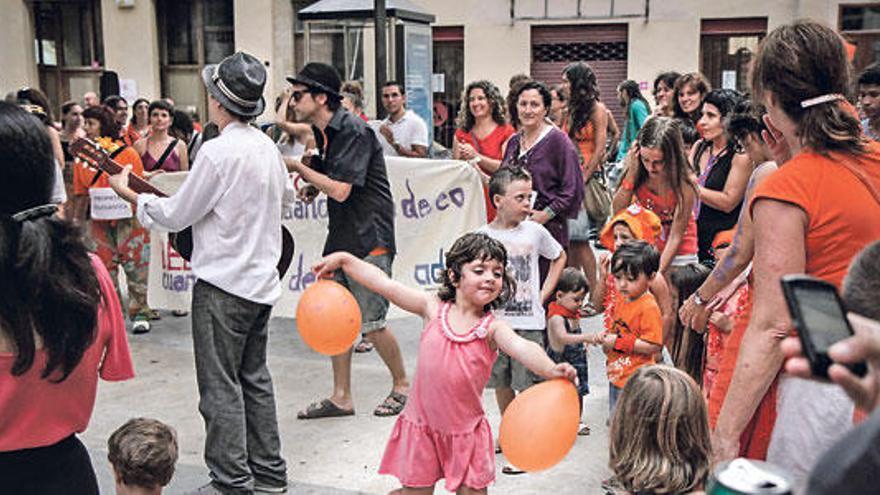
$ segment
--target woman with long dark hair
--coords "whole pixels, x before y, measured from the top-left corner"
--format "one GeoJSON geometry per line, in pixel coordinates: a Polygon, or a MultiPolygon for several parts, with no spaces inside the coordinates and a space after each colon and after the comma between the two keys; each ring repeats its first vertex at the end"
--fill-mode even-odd
{"type": "MultiPolygon", "coordinates": [[[[453,144],[453,157],[458,160],[464,160],[473,164],[484,178],[488,178],[500,167],[504,146],[509,138],[515,133],[513,127],[507,124],[504,100],[496,86],[488,80],[472,81],[463,92],[460,109],[456,121],[456,129],[453,144]]],[[[484,191],[486,199],[487,219],[490,223],[495,217],[496,210],[488,193],[487,183],[484,179],[484,191]]]]}
{"type": "Polygon", "coordinates": [[[107,380],[126,380],[134,374],[118,300],[108,273],[98,258],[88,253],[81,231],[70,221],[54,214],[58,207],[50,203],[50,192],[54,178],[54,155],[44,126],[33,116],[11,104],[0,102],[0,476],[4,493],[35,493],[98,494],[98,486],[89,455],[75,434],[85,431],[94,406],[98,375],[107,380]]]}
{"type": "Polygon", "coordinates": [[[654,116],[658,116],[673,117],[675,112],[674,107],[674,89],[676,81],[680,76],[679,72],[671,71],[661,73],[654,79],[653,86],[653,96],[655,100],[654,116]]]}
{"type": "MultiPolygon", "coordinates": [[[[569,137],[579,151],[582,176],[585,187],[605,186],[603,172],[601,166],[605,160],[605,148],[608,124],[606,107],[599,99],[598,83],[595,74],[590,66],[583,62],[576,62],[565,67],[562,74],[563,87],[569,98],[567,112],[563,119],[562,129],[569,137]]],[[[579,205],[577,218],[569,221],[569,234],[571,243],[568,250],[568,265],[584,270],[590,287],[595,287],[597,282],[596,259],[590,244],[590,226],[600,227],[608,218],[590,218],[584,205],[579,205]]],[[[596,311],[587,304],[587,313],[591,315],[596,311]]]]}
{"type": "Polygon", "coordinates": [[[698,255],[700,263],[710,267],[714,266],[715,257],[711,250],[711,245],[717,233],[734,227],[737,223],[746,188],[753,166],[748,156],[729,138],[727,130],[727,119],[743,96],[734,90],[724,89],[716,89],[709,92],[703,100],[699,127],[702,138],[695,143],[690,152],[689,160],[698,174],[698,192],[696,212],[696,218],[698,230],[698,255]]]}
{"type": "Polygon", "coordinates": [[[649,106],[647,101],[642,94],[637,82],[630,80],[626,80],[619,84],[617,90],[620,103],[625,110],[625,120],[616,159],[618,162],[624,159],[631,144],[635,139],[642,126],[649,115],[649,106]]]}
{"type": "Polygon", "coordinates": [[[706,94],[711,90],[711,86],[707,79],[700,72],[692,72],[680,76],[675,83],[672,100],[673,106],[673,117],[680,120],[682,136],[685,146],[690,147],[699,137],[696,126],[701,116],[701,103],[706,94]]]}
{"type": "Polygon", "coordinates": [[[131,106],[132,110],[132,115],[124,131],[126,144],[133,145],[141,139],[148,137],[151,131],[150,118],[150,101],[144,98],[137,98],[131,106]]]}

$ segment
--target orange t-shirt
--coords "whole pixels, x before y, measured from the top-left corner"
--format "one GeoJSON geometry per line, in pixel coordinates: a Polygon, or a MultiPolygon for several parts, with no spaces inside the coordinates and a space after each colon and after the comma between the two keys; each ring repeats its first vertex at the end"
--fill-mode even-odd
{"type": "MultiPolygon", "coordinates": [[[[77,159],[73,165],[73,173],[74,177],[73,182],[75,195],[88,195],[89,188],[106,188],[110,187],[107,173],[102,173],[94,185],[91,184],[97,172],[87,164],[77,159]]],[[[127,146],[124,150],[114,157],[114,161],[123,166],[128,165],[132,165],[132,174],[143,177],[143,165],[140,157],[133,147],[127,146]]]]}
{"type": "MultiPolygon", "coordinates": [[[[609,333],[620,335],[633,335],[638,339],[657,345],[662,345],[663,332],[661,314],[660,309],[653,295],[647,291],[635,300],[631,301],[619,294],[614,306],[613,324],[609,333]]],[[[606,368],[608,379],[613,385],[620,388],[624,387],[628,379],[639,367],[656,363],[653,354],[648,355],[636,353],[626,354],[613,349],[607,352],[607,359],[606,368]]]]}
{"type": "Polygon", "coordinates": [[[751,204],[762,199],[771,199],[793,204],[804,211],[808,218],[808,227],[805,240],[806,252],[806,273],[840,286],[852,258],[869,243],[880,238],[880,206],[863,183],[846,167],[838,163],[847,160],[861,169],[875,188],[880,192],[880,143],[872,141],[867,145],[867,153],[860,156],[847,155],[837,152],[831,153],[830,158],[813,152],[803,152],[798,154],[758,186],[751,204]]]}

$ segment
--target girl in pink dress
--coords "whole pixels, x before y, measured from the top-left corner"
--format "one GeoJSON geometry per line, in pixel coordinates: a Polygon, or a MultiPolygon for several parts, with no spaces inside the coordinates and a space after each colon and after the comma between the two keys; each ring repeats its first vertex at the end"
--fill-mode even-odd
{"type": "Polygon", "coordinates": [[[402,494],[433,493],[434,483],[443,478],[447,490],[463,494],[484,494],[495,478],[494,447],[491,430],[482,405],[482,394],[499,349],[518,360],[535,373],[546,378],[564,377],[574,381],[577,373],[569,363],[554,364],[541,347],[518,336],[508,324],[493,317],[492,310],[503,305],[513,288],[513,281],[506,271],[507,253],[502,244],[481,233],[469,233],[458,239],[446,255],[446,269],[441,278],[441,288],[436,294],[409,287],[389,278],[380,270],[345,252],[331,253],[313,267],[319,277],[340,268],[350,277],[406,311],[421,316],[425,322],[420,341],[416,375],[407,403],[392,431],[379,469],[379,473],[395,475],[403,485],[402,494]]]}

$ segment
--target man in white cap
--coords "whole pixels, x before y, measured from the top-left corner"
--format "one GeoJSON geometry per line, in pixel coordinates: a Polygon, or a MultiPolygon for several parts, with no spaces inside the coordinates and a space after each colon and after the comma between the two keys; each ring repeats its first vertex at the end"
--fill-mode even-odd
{"type": "Polygon", "coordinates": [[[189,176],[175,195],[165,198],[136,193],[128,187],[128,170],[110,178],[111,185],[121,197],[137,204],[137,216],[145,227],[178,231],[192,225],[193,238],[192,269],[198,279],[192,296],[192,323],[195,361],[200,399],[199,409],[206,424],[205,459],[212,481],[196,493],[285,493],[287,486],[286,464],[282,458],[272,382],[266,363],[268,322],[272,306],[282,294],[276,265],[281,255],[281,230],[282,208],[293,204],[296,195],[276,146],[267,136],[247,123],[264,111],[265,102],[262,95],[267,75],[263,64],[251,55],[239,52],[203,69],[202,75],[208,94],[208,116],[221,130],[220,136],[203,144],[189,176]]]}

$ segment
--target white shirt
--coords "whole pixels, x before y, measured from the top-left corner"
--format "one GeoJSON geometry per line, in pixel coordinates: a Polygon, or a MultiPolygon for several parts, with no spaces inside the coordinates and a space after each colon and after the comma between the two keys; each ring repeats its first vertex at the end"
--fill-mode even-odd
{"type": "Polygon", "coordinates": [[[232,122],[226,126],[218,137],[203,144],[190,173],[176,194],[166,199],[149,194],[139,194],[137,217],[146,228],[160,227],[172,231],[179,231],[192,224],[194,245],[191,263],[194,274],[200,279],[232,294],[254,302],[272,305],[281,296],[281,288],[276,266],[281,254],[281,229],[282,209],[292,206],[296,195],[277,147],[267,135],[244,123],[232,122]]]}
{"type": "Polygon", "coordinates": [[[508,267],[516,282],[516,290],[504,308],[497,312],[497,316],[510,324],[513,328],[521,330],[543,330],[546,326],[546,320],[541,298],[541,291],[538,263],[540,256],[554,261],[562,252],[562,247],[543,225],[530,220],[526,220],[511,229],[497,229],[490,224],[482,227],[477,230],[501,242],[507,250],[508,258],[508,267]]]}
{"type": "Polygon", "coordinates": [[[389,156],[400,156],[394,149],[383,135],[379,132],[379,128],[383,125],[387,125],[391,128],[395,141],[408,150],[412,150],[412,145],[419,145],[428,148],[428,130],[424,120],[411,110],[406,110],[403,116],[397,122],[392,122],[389,117],[380,121],[370,121],[370,125],[376,133],[376,137],[380,142],[382,146],[384,155],[389,156]]]}

